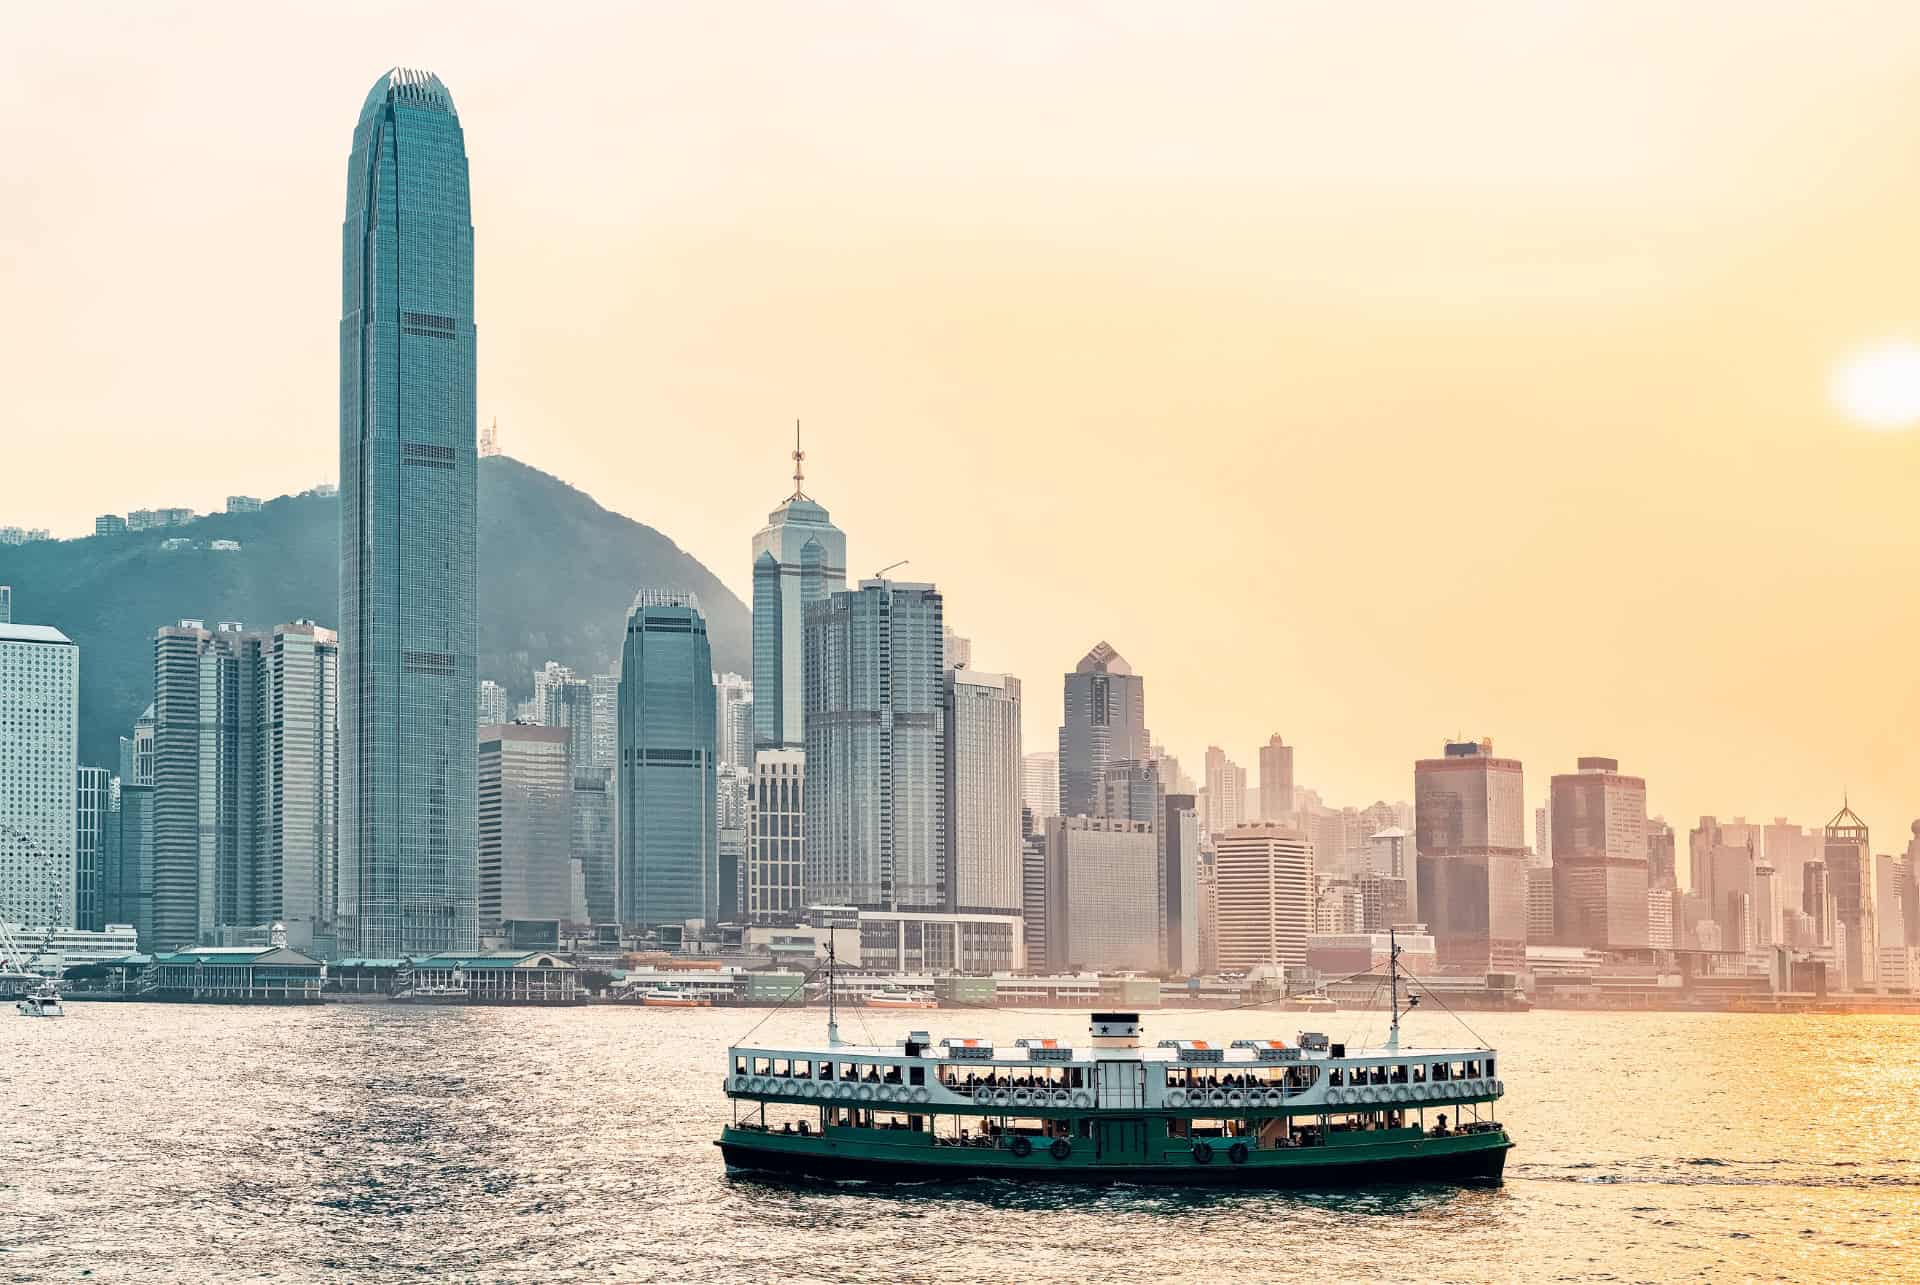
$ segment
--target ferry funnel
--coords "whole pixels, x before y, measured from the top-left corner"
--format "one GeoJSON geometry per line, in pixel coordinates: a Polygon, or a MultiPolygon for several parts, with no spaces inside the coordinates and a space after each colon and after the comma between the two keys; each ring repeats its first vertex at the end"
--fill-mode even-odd
{"type": "Polygon", "coordinates": [[[1142,1027],[1139,1012],[1095,1012],[1091,1014],[1090,1029],[1093,1047],[1097,1049],[1139,1049],[1141,1042],[1142,1027]]]}

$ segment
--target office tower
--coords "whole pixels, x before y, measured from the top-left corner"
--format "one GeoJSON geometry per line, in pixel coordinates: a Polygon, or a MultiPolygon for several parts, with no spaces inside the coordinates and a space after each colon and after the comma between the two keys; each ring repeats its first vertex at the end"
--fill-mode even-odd
{"type": "Polygon", "coordinates": [[[803,456],[796,424],[794,492],[768,516],[768,524],[753,537],[753,719],[755,748],[803,749],[806,741],[806,607],[846,587],[846,544],[844,534],[832,524],[827,510],[803,492],[803,456]]]}
{"type": "Polygon", "coordinates": [[[125,923],[134,926],[141,951],[154,950],[152,939],[153,854],[152,807],[154,787],[150,784],[133,785],[122,780],[119,790],[118,846],[104,882],[105,886],[103,918],[106,923],[125,923]]]}
{"type": "Polygon", "coordinates": [[[1822,859],[1806,862],[1802,867],[1802,900],[1803,912],[1810,921],[1814,944],[1823,947],[1833,945],[1835,937],[1835,921],[1833,901],[1829,891],[1827,866],[1822,859]]]}
{"type": "Polygon", "coordinates": [[[1260,964],[1305,965],[1306,938],[1314,932],[1316,889],[1313,849],[1304,836],[1292,827],[1264,821],[1214,833],[1218,966],[1240,972],[1260,964]]]}
{"type": "Polygon", "coordinates": [[[1776,818],[1762,828],[1762,852],[1767,862],[1779,875],[1783,900],[1783,909],[1802,909],[1800,899],[1804,882],[1801,871],[1807,862],[1821,859],[1821,835],[1816,831],[1811,833],[1783,818],[1776,818]]]}
{"type": "Polygon", "coordinates": [[[1675,904],[1678,894],[1670,887],[1651,887],[1648,892],[1649,947],[1658,950],[1673,950],[1676,943],[1675,904]]]}
{"type": "Polygon", "coordinates": [[[1108,643],[1101,641],[1081,659],[1074,672],[1064,675],[1064,720],[1059,732],[1059,806],[1062,816],[1093,815],[1098,813],[1101,783],[1109,763],[1119,760],[1147,761],[1151,756],[1151,740],[1144,719],[1144,681],[1108,643]]]}
{"type": "Polygon", "coordinates": [[[1648,821],[1647,834],[1648,860],[1648,884],[1650,888],[1663,888],[1671,891],[1677,889],[1676,850],[1676,836],[1673,827],[1660,818],[1653,818],[1648,821]]]}
{"type": "Polygon", "coordinates": [[[1368,837],[1363,872],[1373,875],[1403,879],[1412,887],[1416,868],[1413,837],[1410,832],[1396,825],[1379,830],[1368,837]]]}
{"type": "Polygon", "coordinates": [[[573,769],[570,854],[582,873],[586,918],[594,924],[619,922],[615,808],[616,793],[613,768],[590,765],[573,769]]]}
{"type": "Polygon", "coordinates": [[[613,773],[617,762],[618,728],[618,690],[619,682],[617,674],[598,674],[589,679],[593,713],[592,766],[613,773]]]}
{"type": "Polygon", "coordinates": [[[1157,836],[1152,825],[1106,817],[1074,815],[1046,820],[1046,942],[1049,964],[1054,970],[1159,971],[1165,967],[1163,938],[1165,926],[1157,836]]]}
{"type": "Polygon", "coordinates": [[[752,723],[753,691],[751,682],[737,673],[729,672],[715,676],[717,760],[721,765],[734,765],[744,769],[750,765],[754,747],[752,723]]]}
{"type": "Polygon", "coordinates": [[[569,675],[550,683],[539,697],[542,713],[540,721],[543,726],[566,728],[569,732],[569,762],[576,768],[589,768],[593,765],[597,736],[595,718],[595,707],[591,683],[569,675]]]}
{"type": "Polygon", "coordinates": [[[155,783],[153,823],[153,924],[156,948],[169,951],[192,945],[220,925],[255,924],[255,879],[267,812],[263,789],[261,732],[264,726],[260,635],[247,633],[237,622],[223,622],[215,632],[192,620],[158,630],[155,641],[155,783]]]}
{"type": "Polygon", "coordinates": [[[1208,806],[1207,823],[1210,831],[1216,833],[1238,826],[1246,819],[1245,802],[1246,774],[1244,769],[1231,761],[1218,746],[1208,746],[1205,759],[1208,806]]]}
{"type": "Polygon", "coordinates": [[[571,921],[574,917],[571,856],[573,811],[568,729],[508,723],[478,729],[478,921],[482,935],[504,934],[513,921],[571,921]]]}
{"type": "Polygon", "coordinates": [[[1026,960],[1030,969],[1044,973],[1054,969],[1048,951],[1047,930],[1047,844],[1045,820],[1027,815],[1026,822],[1028,828],[1023,839],[1022,854],[1022,922],[1026,960]]]}
{"type": "Polygon", "coordinates": [[[277,625],[261,643],[257,745],[264,757],[256,769],[262,777],[255,794],[267,808],[257,871],[253,878],[254,904],[242,923],[283,923],[291,948],[326,955],[337,951],[339,896],[339,647],[337,633],[307,620],[277,625]]]}
{"type": "Polygon", "coordinates": [[[1920,948],[1920,819],[1910,823],[1910,838],[1904,853],[1904,866],[1906,874],[1902,904],[1903,941],[1908,947],[1920,948]]]}
{"type": "Polygon", "coordinates": [[[1196,878],[1199,906],[1200,969],[1201,975],[1211,975],[1219,972],[1218,940],[1218,895],[1215,866],[1215,854],[1211,846],[1203,842],[1200,852],[1200,863],[1196,878]]]}
{"type": "Polygon", "coordinates": [[[1200,832],[1193,794],[1161,794],[1163,812],[1158,834],[1161,856],[1167,969],[1174,974],[1196,975],[1201,969],[1199,920],[1200,916],[1198,881],[1200,832]]]}
{"type": "Polygon", "coordinates": [[[1556,905],[1555,875],[1551,864],[1542,865],[1534,864],[1526,868],[1527,890],[1527,941],[1529,945],[1550,945],[1558,943],[1556,905]]]}
{"type": "Polygon", "coordinates": [[[1837,929],[1844,934],[1844,968],[1847,988],[1858,991],[1877,989],[1878,941],[1870,839],[1867,825],[1846,804],[1824,827],[1823,859],[1827,869],[1827,885],[1837,929]]]}
{"type": "Polygon", "coordinates": [[[79,648],[59,630],[46,626],[0,623],[0,906],[8,919],[32,927],[72,926],[75,922],[76,892],[79,648]]]}
{"type": "Polygon", "coordinates": [[[943,671],[947,841],[946,860],[947,909],[951,912],[1018,915],[1021,911],[1022,859],[1021,802],[1021,687],[1017,677],[949,667],[943,671]]]}
{"type": "Polygon", "coordinates": [[[1604,950],[1640,949],[1648,945],[1646,916],[1648,876],[1644,779],[1620,774],[1617,759],[1585,755],[1577,760],[1576,773],[1555,775],[1550,779],[1552,856],[1556,932],[1558,943],[1604,950]]]}
{"type": "Polygon", "coordinates": [[[1149,747],[1149,759],[1157,765],[1160,782],[1171,793],[1197,795],[1201,787],[1182,770],[1179,760],[1165,750],[1164,746],[1154,744],[1149,747]]]}
{"type": "Polygon", "coordinates": [[[1758,836],[1754,828],[1742,823],[1726,827],[1713,816],[1702,816],[1689,836],[1691,892],[1703,900],[1715,925],[1722,948],[1729,951],[1748,949],[1747,936],[1754,925],[1755,872],[1758,864],[1752,843],[1758,836]]]}
{"type": "Polygon", "coordinates": [[[1032,813],[1033,823],[1036,828],[1048,816],[1059,815],[1059,757],[1057,751],[1027,753],[1022,760],[1022,800],[1024,807],[1032,813]]]}
{"type": "Polygon", "coordinates": [[[476,442],[473,230],[463,132],[450,93],[432,74],[395,68],[373,84],[354,130],[343,231],[343,313],[341,323],[340,580],[341,930],[352,950],[379,959],[477,947],[477,757],[476,442]]]}
{"type": "Polygon", "coordinates": [[[802,750],[767,749],[755,754],[750,801],[744,914],[751,924],[794,924],[805,907],[803,892],[804,795],[806,758],[802,750]]]}
{"type": "Polygon", "coordinates": [[[1533,864],[1543,866],[1551,865],[1552,858],[1551,835],[1551,808],[1548,804],[1534,809],[1534,827],[1535,841],[1533,851],[1533,864]]]}
{"type": "Polygon", "coordinates": [[[1260,779],[1260,793],[1259,820],[1284,821],[1290,819],[1293,809],[1294,779],[1294,748],[1285,744],[1277,732],[1259,749],[1258,764],[1260,779]]]}
{"type": "Polygon", "coordinates": [[[621,921],[631,927],[653,928],[698,919],[712,922],[718,909],[716,814],[716,733],[710,645],[705,621],[692,594],[649,590],[641,592],[628,616],[619,690],[618,844],[621,921]]]}
{"type": "Polygon", "coordinates": [[[1763,861],[1755,867],[1753,900],[1755,948],[1766,949],[1778,944],[1780,936],[1780,909],[1777,873],[1763,861]]]}
{"type": "Polygon", "coordinates": [[[740,924],[744,917],[744,878],[748,861],[749,831],[745,826],[719,828],[716,835],[718,874],[718,921],[724,924],[740,924]]]}
{"type": "Polygon", "coordinates": [[[84,766],[77,769],[73,927],[99,932],[104,926],[103,884],[105,879],[106,849],[111,807],[111,776],[105,769],[84,766]]]}
{"type": "Polygon", "coordinates": [[[807,759],[804,883],[809,902],[884,910],[941,910],[948,900],[945,860],[947,840],[944,687],[940,668],[943,601],[933,585],[870,579],[809,606],[806,613],[805,748],[807,759]]]}
{"type": "Polygon", "coordinates": [[[954,632],[951,627],[943,625],[942,638],[942,669],[972,669],[972,641],[954,632]]]}
{"type": "Polygon", "coordinates": [[[1164,791],[1159,778],[1157,765],[1149,761],[1117,760],[1109,763],[1102,777],[1100,792],[1096,799],[1096,815],[1146,824],[1158,830],[1164,819],[1164,791]]]}
{"type": "Polygon", "coordinates": [[[5,585],[0,585],[0,625],[12,624],[12,587],[5,585]]]}
{"type": "Polygon", "coordinates": [[[1417,906],[1435,937],[1437,962],[1444,972],[1520,971],[1525,965],[1527,880],[1522,765],[1518,759],[1496,758],[1489,740],[1448,743],[1441,758],[1415,761],[1415,828],[1417,859],[1417,906]]]}
{"type": "Polygon", "coordinates": [[[492,680],[481,680],[477,703],[478,726],[500,725],[509,721],[509,704],[506,688],[492,680]]]}
{"type": "Polygon", "coordinates": [[[751,769],[721,761],[716,769],[715,784],[715,812],[716,824],[719,829],[745,829],[748,825],[751,789],[751,769]]]}

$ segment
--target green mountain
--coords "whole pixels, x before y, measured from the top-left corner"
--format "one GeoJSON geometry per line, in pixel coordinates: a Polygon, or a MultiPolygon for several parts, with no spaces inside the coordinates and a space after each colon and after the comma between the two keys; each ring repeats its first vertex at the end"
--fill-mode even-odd
{"type": "MultiPolygon", "coordinates": [[[[183,619],[238,620],[255,629],[305,617],[333,627],[338,617],[338,499],[305,493],[271,500],[256,513],[210,515],[179,528],[0,547],[0,583],[14,587],[14,620],[58,627],[81,645],[80,761],[117,770],[119,741],[152,698],[152,642],[155,630],[183,619]],[[162,549],[170,536],[191,540],[191,548],[162,549]],[[211,550],[213,540],[237,540],[239,550],[211,550]]],[[[531,670],[551,658],[584,674],[611,672],[622,641],[626,611],[639,587],[658,586],[693,590],[707,616],[716,670],[750,672],[750,611],[711,572],[658,531],[602,507],[584,492],[513,459],[497,455],[479,462],[479,671],[505,686],[517,701],[531,694],[531,670]]]]}

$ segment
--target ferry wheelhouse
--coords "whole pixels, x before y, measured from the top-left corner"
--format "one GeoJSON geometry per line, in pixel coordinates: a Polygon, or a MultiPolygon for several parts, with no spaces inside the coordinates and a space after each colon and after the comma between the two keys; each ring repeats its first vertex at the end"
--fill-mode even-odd
{"type": "Polygon", "coordinates": [[[1503,1089],[1496,1050],[1482,1047],[1398,1048],[1397,1004],[1394,1032],[1385,1048],[1352,1049],[1311,1034],[1295,1040],[1171,1041],[1145,1046],[1137,1012],[1096,1012],[1085,1044],[1026,1038],[1009,1048],[976,1039],[934,1039],[919,1031],[893,1046],[828,1045],[797,1049],[744,1045],[730,1048],[725,1089],[735,1113],[718,1142],[729,1170],[829,1179],[926,1181],[998,1176],[1015,1180],[1314,1187],[1413,1181],[1498,1183],[1511,1142],[1496,1115],[1503,1089]]]}

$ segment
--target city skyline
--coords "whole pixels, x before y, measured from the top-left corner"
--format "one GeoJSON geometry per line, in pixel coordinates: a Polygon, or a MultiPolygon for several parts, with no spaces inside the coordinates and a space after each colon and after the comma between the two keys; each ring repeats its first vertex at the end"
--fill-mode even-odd
{"type": "MultiPolygon", "coordinates": [[[[1734,38],[1742,57],[1715,61],[1714,104],[1676,132],[1645,113],[1596,114],[1587,100],[1641,45],[1625,17],[1575,11],[1555,26],[1517,4],[1504,11],[1514,46],[1413,20],[1381,56],[1404,75],[1363,115],[1259,159],[1188,129],[1203,99],[1156,126],[1118,99],[1115,81],[1151,58],[1186,76],[1181,17],[1138,12],[1098,30],[1081,111],[1023,143],[998,114],[978,124],[1000,147],[921,155],[933,192],[974,194],[944,214],[885,166],[894,131],[955,132],[940,92],[993,65],[1023,126],[1058,93],[1045,75],[1085,31],[1059,13],[1032,17],[1033,62],[926,15],[870,14],[887,41],[836,52],[830,34],[789,29],[772,85],[843,62],[860,89],[901,88],[898,122],[850,120],[844,93],[789,100],[831,162],[822,181],[787,184],[802,156],[785,136],[756,132],[753,102],[716,102],[701,77],[751,84],[771,54],[729,47],[697,16],[658,18],[659,81],[591,74],[604,54],[567,40],[551,95],[429,11],[392,17],[393,45],[452,77],[486,136],[473,181],[488,218],[483,412],[513,454],[589,485],[601,502],[660,526],[748,598],[739,534],[763,514],[795,415],[805,419],[821,492],[860,543],[855,575],[900,555],[943,588],[991,668],[1037,681],[1103,634],[1156,680],[1156,733],[1190,764],[1213,742],[1244,762],[1276,725],[1302,747],[1301,779],[1340,799],[1396,797],[1405,761],[1441,733],[1492,734],[1527,762],[1564,764],[1601,746],[1640,765],[1655,813],[1823,816],[1843,787],[1869,818],[1911,817],[1902,727],[1920,715],[1897,649],[1920,610],[1890,588],[1920,546],[1898,487],[1915,457],[1914,436],[1863,432],[1825,403],[1827,375],[1848,353],[1908,326],[1899,246],[1920,194],[1873,162],[1907,143],[1878,109],[1920,38],[1915,14],[1876,14],[1872,59],[1795,38],[1810,18],[1768,11],[1732,37],[1690,17],[1667,33],[1680,50],[1734,38]],[[1240,629],[1197,636],[1171,627],[1147,599],[1069,574],[1098,496],[1149,505],[1161,524],[1138,578],[1237,599],[1240,629]],[[959,219],[990,231],[974,283],[868,251],[851,266],[898,284],[887,309],[830,305],[809,258],[892,231],[918,246],[959,219]],[[658,93],[699,104],[688,134],[631,139],[658,181],[617,183],[548,125],[584,93],[610,118],[658,93]],[[1051,280],[1063,220],[1082,290],[1039,292],[1032,326],[1085,332],[1099,361],[1048,371],[978,326],[983,294],[1051,280]],[[1077,178],[1107,199],[1186,167],[1195,196],[1151,217],[1126,205],[1096,234],[1057,185],[1019,202],[1015,182],[1065,130],[1088,147],[1077,178]],[[899,477],[962,439],[1009,450],[988,524],[943,522],[899,477]],[[1383,220],[1382,173],[1429,197],[1430,234],[1467,266],[1468,326],[1435,311],[1464,285],[1383,220]],[[1449,141],[1424,158],[1388,128],[1437,96],[1493,145],[1449,141]],[[1405,548],[1466,524],[1488,531],[1441,587],[1406,576],[1405,548]],[[1754,201],[1748,178],[1818,203],[1820,269],[1758,252],[1798,231],[1797,201],[1754,201]],[[1159,353],[1119,301],[1145,292],[1215,355],[1159,353]],[[1275,516],[1251,485],[1271,469],[1348,480],[1275,516]],[[1549,637],[1532,626],[1580,611],[1583,573],[1624,596],[1597,628],[1549,637]],[[1810,605],[1839,590],[1860,598],[1861,627],[1841,664],[1810,605]],[[1522,213],[1480,228],[1460,213],[1518,167],[1522,213]],[[1679,185],[1640,214],[1574,199],[1609,181],[1654,188],[1679,185]],[[582,302],[597,334],[563,350],[533,320],[582,302]],[[724,494],[660,485],[638,452],[660,452],[681,475],[730,479],[724,494]],[[1484,87],[1435,96],[1447,54],[1487,63],[1484,87]],[[1770,89],[1784,80],[1821,102],[1820,126],[1794,123],[1770,89]],[[1266,242],[1226,234],[1208,201],[1234,194],[1266,242]],[[1180,448],[1193,430],[1217,431],[1241,479],[1180,448]],[[1266,371],[1275,335],[1313,355],[1320,374],[1266,371]],[[654,305],[610,313],[599,289],[608,271],[654,305]],[[1505,121],[1489,105],[1527,92],[1543,100],[1539,121],[1505,121]],[[701,376],[724,351],[754,376],[737,389],[701,376]],[[659,353],[647,376],[608,395],[632,351],[659,353]],[[767,222],[794,238],[720,264],[767,222]],[[1634,523],[1585,522],[1620,494],[1635,495],[1634,523]],[[1108,372],[1133,365],[1151,395],[1114,397],[1108,372]],[[1539,690],[1577,669],[1587,680],[1544,712],[1539,690]],[[789,307],[735,309],[746,277],[789,307]],[[1609,448],[1556,475],[1560,451],[1593,441],[1609,448]],[[1278,572],[1306,613],[1257,591],[1278,572]],[[1369,366],[1402,376],[1353,382],[1361,338],[1369,366]],[[1533,69],[1556,61],[1576,67],[1565,89],[1533,69]],[[1185,393],[1224,388],[1193,417],[1185,393]],[[1867,184],[1890,219],[1859,214],[1867,184]],[[1242,549],[1216,574],[1199,554],[1242,549]],[[1549,389],[1514,372],[1555,369],[1549,389]],[[1750,174],[1764,145],[1774,175],[1750,174]],[[1742,328],[1722,341],[1703,318],[1742,328]]],[[[87,183],[64,185],[52,138],[23,135],[17,167],[37,195],[0,213],[0,237],[41,247],[3,268],[36,328],[7,332],[24,359],[18,413],[50,429],[20,443],[20,466],[50,478],[0,520],[78,535],[98,512],[293,490],[330,475],[331,342],[312,317],[332,291],[339,107],[376,66],[355,23],[314,32],[312,57],[278,71],[232,54],[213,15],[174,30],[80,15],[85,41],[23,12],[7,16],[23,96],[119,123],[87,183]],[[115,380],[74,379],[62,362],[84,292],[49,273],[84,247],[103,282],[152,283],[190,322],[156,329],[115,380]],[[169,395],[205,371],[171,336],[212,307],[268,311],[219,399],[169,395]],[[200,209],[177,254],[151,256],[125,209],[200,209]],[[271,122],[204,107],[255,77],[277,107],[271,122]],[[152,167],[166,136],[212,132],[221,143],[152,167]],[[72,73],[77,49],[123,74],[99,83],[72,73]],[[95,465],[65,482],[57,453],[75,448],[95,465]],[[230,153],[258,158],[245,177],[219,163],[230,153]],[[191,290],[167,285],[197,262],[191,290]]],[[[1243,58],[1212,68],[1221,94],[1335,95],[1323,73],[1252,78],[1272,35],[1247,17],[1243,58]]],[[[1331,15],[1301,20],[1300,49],[1355,53],[1362,24],[1331,15]]],[[[1679,55],[1649,71],[1652,99],[1698,106],[1679,55]]]]}

